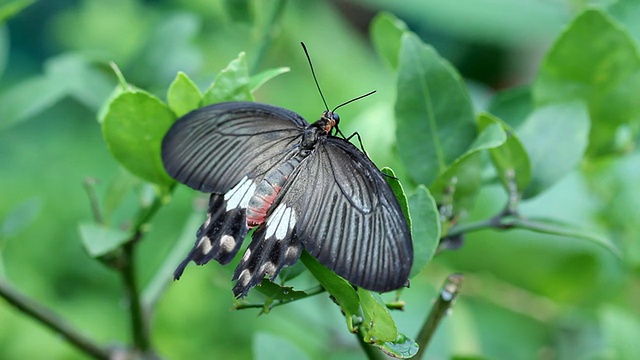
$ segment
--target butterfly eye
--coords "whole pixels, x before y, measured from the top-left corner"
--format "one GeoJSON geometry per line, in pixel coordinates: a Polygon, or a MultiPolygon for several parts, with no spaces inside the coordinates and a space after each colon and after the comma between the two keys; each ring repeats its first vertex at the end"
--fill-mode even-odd
{"type": "Polygon", "coordinates": [[[332,118],[335,122],[337,126],[340,120],[340,118],[338,114],[337,113],[334,113],[332,114],[332,118]]]}

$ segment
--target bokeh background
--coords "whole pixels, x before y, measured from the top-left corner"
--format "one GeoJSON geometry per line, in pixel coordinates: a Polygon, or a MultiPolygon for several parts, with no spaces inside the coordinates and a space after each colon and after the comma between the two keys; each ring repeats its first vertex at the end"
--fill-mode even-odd
{"type": "MultiPolygon", "coordinates": [[[[607,6],[615,1],[557,0],[302,1],[142,0],[37,0],[14,14],[5,6],[0,32],[0,275],[101,343],[121,346],[129,341],[128,319],[118,274],[88,256],[80,240],[77,224],[93,220],[83,183],[88,177],[95,178],[99,195],[125,176],[102,140],[97,114],[117,82],[106,62],[115,61],[128,81],[163,98],[177,71],[184,71],[204,89],[227,63],[244,50],[253,73],[285,65],[292,70],[268,82],[256,94],[257,100],[292,109],[313,121],[323,109],[299,41],[307,43],[325,96],[330,106],[375,89],[377,94],[341,109],[345,134],[358,130],[369,154],[378,166],[399,166],[393,151],[394,74],[376,54],[368,38],[369,21],[381,10],[393,12],[460,71],[478,110],[484,109],[497,90],[530,84],[547,49],[570,19],[589,5],[607,6]]],[[[606,159],[570,174],[547,192],[522,206],[526,213],[555,217],[611,235],[625,254],[621,259],[600,247],[585,241],[519,231],[485,231],[469,235],[460,250],[439,254],[403,295],[408,310],[393,313],[402,332],[415,336],[441,283],[451,272],[463,272],[467,277],[452,315],[446,319],[428,353],[428,358],[547,359],[640,359],[640,273],[639,206],[640,158],[633,151],[623,158],[606,159]]],[[[275,309],[262,317],[255,310],[232,311],[231,268],[212,264],[203,268],[189,267],[183,279],[170,285],[152,317],[152,342],[161,356],[173,359],[216,358],[239,359],[307,358],[340,359],[365,358],[352,335],[348,333],[338,308],[324,295],[275,309]]],[[[0,302],[0,359],[84,359],[85,355],[4,302],[0,302]]],[[[140,283],[148,282],[180,236],[198,195],[182,187],[158,215],[137,254],[140,283]]],[[[498,184],[485,186],[473,211],[460,221],[486,218],[498,212],[506,199],[498,184]]],[[[132,210],[126,203],[116,210],[123,220],[132,210]]],[[[138,197],[132,196],[128,204],[135,205],[138,197]]],[[[4,1],[16,6],[28,2],[4,1]]]]}

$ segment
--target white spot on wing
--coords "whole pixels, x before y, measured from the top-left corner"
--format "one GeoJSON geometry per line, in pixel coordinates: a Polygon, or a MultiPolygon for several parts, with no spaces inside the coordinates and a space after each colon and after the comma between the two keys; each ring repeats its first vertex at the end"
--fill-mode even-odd
{"type": "Polygon", "coordinates": [[[251,255],[251,251],[248,247],[243,255],[242,262],[246,262],[248,260],[251,255]]]}
{"type": "Polygon", "coordinates": [[[198,243],[197,247],[202,253],[206,255],[207,254],[211,251],[212,247],[211,241],[210,241],[209,237],[205,236],[203,236],[198,243]]]}
{"type": "Polygon", "coordinates": [[[249,282],[251,278],[251,275],[248,269],[244,269],[239,276],[239,280],[238,281],[242,287],[245,287],[249,282]]]}
{"type": "Polygon", "coordinates": [[[256,187],[252,180],[245,176],[239,183],[226,193],[225,192],[224,198],[227,203],[226,210],[229,211],[238,207],[242,208],[246,208],[248,204],[251,197],[255,191],[256,187]]]}
{"type": "Polygon", "coordinates": [[[260,269],[260,272],[263,272],[272,277],[275,272],[276,268],[274,264],[270,261],[263,264],[260,269]]]}
{"type": "Polygon", "coordinates": [[[292,208],[287,207],[283,202],[274,211],[267,220],[265,238],[270,238],[275,235],[276,240],[283,240],[291,229],[295,226],[296,220],[295,213],[292,208]]]}
{"type": "Polygon", "coordinates": [[[220,246],[224,251],[229,252],[233,250],[236,244],[236,241],[234,237],[225,234],[224,236],[223,234],[220,240],[220,246]]]}

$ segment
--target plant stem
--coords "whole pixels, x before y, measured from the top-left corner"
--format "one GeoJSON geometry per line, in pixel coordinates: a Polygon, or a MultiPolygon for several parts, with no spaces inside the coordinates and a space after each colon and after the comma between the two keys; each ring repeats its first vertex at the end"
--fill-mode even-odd
{"type": "MultiPolygon", "coordinates": [[[[289,303],[299,300],[306,299],[306,298],[320,294],[326,291],[322,286],[318,286],[306,291],[307,296],[299,298],[282,300],[277,301],[269,306],[272,308],[289,303]]],[[[240,310],[252,308],[264,308],[266,304],[262,303],[257,303],[253,304],[247,303],[238,303],[232,308],[235,310],[240,310]]]]}
{"type": "Polygon", "coordinates": [[[442,288],[439,295],[434,304],[416,340],[419,346],[419,349],[415,356],[416,359],[421,359],[427,349],[428,345],[441,321],[454,302],[457,297],[458,293],[463,281],[463,276],[460,274],[449,275],[442,288]]]}
{"type": "Polygon", "coordinates": [[[25,295],[20,293],[4,280],[0,279],[0,296],[7,300],[7,302],[53,331],[65,338],[71,344],[84,353],[97,359],[102,359],[106,360],[110,359],[110,351],[102,347],[73,328],[61,318],[46,308],[25,295]]]}
{"type": "Polygon", "coordinates": [[[123,246],[123,254],[124,260],[123,265],[120,269],[126,298],[127,298],[130,312],[131,329],[131,333],[135,349],[143,353],[147,353],[150,348],[150,342],[146,318],[142,304],[140,294],[135,275],[134,256],[134,251],[137,240],[129,242],[123,246]]]}

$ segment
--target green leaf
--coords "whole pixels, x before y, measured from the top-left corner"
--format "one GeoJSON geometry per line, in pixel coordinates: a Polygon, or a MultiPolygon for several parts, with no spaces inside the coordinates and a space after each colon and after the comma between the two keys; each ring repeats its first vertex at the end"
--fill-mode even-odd
{"type": "Polygon", "coordinates": [[[507,138],[506,134],[501,125],[497,122],[493,122],[482,130],[466,152],[454,161],[452,165],[446,168],[442,174],[428,187],[438,204],[452,204],[454,208],[453,214],[471,208],[480,189],[483,164],[481,156],[481,150],[487,150],[496,148],[503,145],[507,138]]]}
{"type": "Polygon", "coordinates": [[[250,83],[249,87],[251,92],[255,91],[265,83],[271,79],[277,76],[290,71],[290,67],[280,67],[264,71],[259,74],[251,76],[250,83]]]}
{"type": "Polygon", "coordinates": [[[511,183],[515,181],[518,193],[522,193],[531,180],[531,167],[528,155],[524,147],[512,128],[507,124],[487,113],[481,113],[478,119],[480,132],[488,126],[497,123],[501,125],[507,136],[506,141],[500,146],[489,150],[492,161],[497,171],[499,179],[507,191],[510,192],[511,183]]]}
{"type": "Polygon", "coordinates": [[[406,219],[410,229],[412,225],[407,198],[403,186],[397,178],[395,173],[390,167],[386,167],[382,169],[381,168],[381,172],[387,175],[386,179],[394,194],[401,208],[406,219]]]}
{"type": "Polygon", "coordinates": [[[370,28],[371,40],[377,51],[378,55],[384,59],[390,65],[392,69],[396,69],[398,66],[398,59],[400,51],[402,34],[408,30],[406,24],[390,13],[382,11],[372,19],[370,28]]]}
{"type": "Polygon", "coordinates": [[[259,332],[254,335],[252,347],[254,355],[253,360],[271,360],[275,358],[282,359],[287,359],[306,360],[311,358],[308,355],[289,341],[281,337],[263,332],[259,332]]]}
{"type": "Polygon", "coordinates": [[[506,122],[510,127],[516,128],[522,124],[522,123],[533,109],[530,87],[520,87],[516,88],[510,88],[498,93],[492,98],[487,111],[506,122]]]}
{"type": "Polygon", "coordinates": [[[112,154],[127,170],[145,180],[164,187],[168,187],[175,182],[165,172],[160,155],[162,139],[175,119],[173,112],[162,102],[151,94],[138,90],[120,93],[109,105],[105,117],[101,120],[103,136],[112,154]]]}
{"type": "Polygon", "coordinates": [[[14,0],[12,1],[8,1],[0,5],[0,25],[4,24],[7,20],[13,17],[24,9],[36,1],[34,0],[14,0]]]}
{"type": "Polygon", "coordinates": [[[441,233],[440,215],[437,208],[437,204],[427,188],[423,185],[419,185],[415,193],[409,197],[408,201],[412,216],[416,220],[412,230],[412,234],[414,257],[410,278],[421,272],[430,261],[437,250],[441,233]]]}
{"type": "Polygon", "coordinates": [[[350,332],[356,332],[357,330],[354,325],[354,318],[360,317],[360,304],[358,299],[358,295],[351,284],[321,264],[304,250],[300,259],[307,268],[326,290],[331,294],[342,310],[346,319],[348,328],[350,332]]]}
{"type": "Polygon", "coordinates": [[[169,87],[167,95],[167,101],[170,108],[175,113],[178,118],[199,107],[200,103],[202,100],[202,95],[196,84],[183,72],[178,72],[176,77],[169,87]]]}
{"type": "Polygon", "coordinates": [[[245,52],[241,52],[238,57],[230,62],[227,67],[220,72],[216,77],[213,83],[205,93],[202,102],[202,106],[228,101],[253,101],[253,97],[251,93],[251,87],[246,60],[245,52]]]}
{"type": "Polygon", "coordinates": [[[395,358],[402,358],[404,359],[411,358],[416,355],[419,349],[419,345],[413,340],[409,338],[405,335],[399,332],[397,339],[393,341],[382,343],[378,343],[372,344],[388,355],[395,358]]]}
{"type": "Polygon", "coordinates": [[[582,159],[588,143],[589,125],[589,118],[587,110],[582,102],[571,102],[569,103],[557,103],[538,108],[530,115],[517,132],[529,157],[531,165],[531,182],[525,191],[524,197],[528,198],[538,194],[550,186],[576,167],[582,159]]]}
{"type": "Polygon", "coordinates": [[[96,258],[106,255],[121,247],[124,244],[130,239],[130,233],[114,228],[110,228],[103,225],[92,223],[84,223],[79,225],[79,232],[84,248],[91,257],[96,258]]]}
{"type": "Polygon", "coordinates": [[[397,93],[395,112],[397,123],[397,135],[398,151],[411,177],[418,183],[429,184],[469,147],[475,136],[475,129],[473,109],[463,81],[455,70],[430,47],[426,45],[414,34],[407,33],[402,36],[402,42],[398,72],[397,93]]]}
{"type": "Polygon", "coordinates": [[[357,292],[363,312],[364,320],[361,327],[364,331],[362,332],[363,340],[368,343],[383,343],[396,340],[398,336],[398,332],[397,327],[386,306],[378,294],[376,294],[362,288],[358,288],[357,292]]]}
{"type": "Polygon", "coordinates": [[[637,128],[640,117],[640,108],[637,95],[640,91],[640,57],[637,49],[629,34],[619,27],[610,17],[599,10],[590,9],[578,16],[574,20],[555,42],[543,62],[533,87],[533,96],[537,106],[581,100],[587,104],[591,121],[591,125],[587,155],[594,156],[624,150],[632,144],[617,142],[619,131],[627,131],[631,123],[637,128]]]}
{"type": "Polygon", "coordinates": [[[80,55],[62,55],[49,60],[45,64],[45,73],[25,80],[0,94],[0,129],[7,128],[35,116],[67,96],[72,96],[91,109],[98,109],[113,87],[111,80],[91,63],[80,55]]]}
{"type": "Polygon", "coordinates": [[[255,288],[258,291],[267,297],[272,301],[276,300],[285,301],[297,300],[302,299],[308,296],[304,291],[299,291],[295,290],[291,287],[283,286],[278,285],[267,279],[263,279],[260,285],[255,288]]]}

